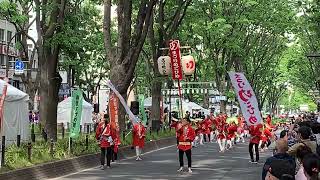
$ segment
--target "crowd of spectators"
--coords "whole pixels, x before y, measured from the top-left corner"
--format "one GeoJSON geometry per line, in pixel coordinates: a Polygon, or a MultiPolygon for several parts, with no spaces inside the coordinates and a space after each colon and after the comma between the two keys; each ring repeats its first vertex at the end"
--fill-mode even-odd
{"type": "Polygon", "coordinates": [[[268,158],[263,166],[262,175],[262,180],[320,180],[320,174],[319,176],[320,168],[320,147],[319,149],[320,141],[319,137],[320,135],[320,127],[319,118],[313,114],[306,115],[302,115],[295,119],[291,119],[290,123],[276,126],[275,131],[280,131],[274,144],[273,151],[274,152],[273,156],[268,158]]]}

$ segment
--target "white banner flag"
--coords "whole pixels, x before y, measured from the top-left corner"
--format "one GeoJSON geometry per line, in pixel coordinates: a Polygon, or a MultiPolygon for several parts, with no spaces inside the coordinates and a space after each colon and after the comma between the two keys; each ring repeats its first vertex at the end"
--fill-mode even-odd
{"type": "Polygon", "coordinates": [[[259,124],[263,122],[262,119],[255,94],[254,93],[250,84],[246,78],[242,73],[233,72],[229,72],[229,75],[236,94],[241,107],[242,113],[248,125],[255,125],[259,124]]]}

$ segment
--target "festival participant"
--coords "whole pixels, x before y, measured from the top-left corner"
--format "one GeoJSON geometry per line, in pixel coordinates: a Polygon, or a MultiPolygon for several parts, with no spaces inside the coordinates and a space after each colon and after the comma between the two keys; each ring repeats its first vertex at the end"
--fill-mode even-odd
{"type": "Polygon", "coordinates": [[[227,131],[227,149],[228,149],[232,148],[235,138],[235,134],[237,130],[237,126],[236,126],[235,122],[232,122],[232,124],[228,126],[227,131]]]}
{"type": "Polygon", "coordinates": [[[111,132],[111,127],[109,121],[109,116],[108,114],[104,114],[103,118],[102,118],[100,123],[98,125],[96,132],[96,139],[97,139],[100,146],[101,151],[101,155],[100,159],[101,163],[101,169],[105,169],[105,158],[107,155],[107,168],[110,168],[110,164],[112,156],[112,150],[111,145],[113,142],[113,138],[111,132]],[[106,152],[107,150],[107,154],[106,152]]]}
{"type": "Polygon", "coordinates": [[[219,118],[215,117],[214,117],[213,113],[211,113],[210,120],[211,120],[212,128],[210,136],[211,136],[211,141],[213,144],[214,139],[217,139],[217,135],[216,130],[218,125],[218,121],[217,119],[219,118]]]}
{"type": "Polygon", "coordinates": [[[211,142],[211,135],[210,137],[212,128],[212,123],[210,119],[210,116],[207,116],[204,120],[204,128],[205,128],[204,130],[205,142],[211,142]]]}
{"type": "Polygon", "coordinates": [[[180,167],[178,170],[178,172],[182,172],[184,167],[183,157],[184,153],[186,154],[188,161],[188,172],[191,173],[192,173],[191,166],[192,161],[191,158],[191,151],[192,147],[191,144],[195,138],[195,131],[190,124],[190,120],[188,120],[184,118],[183,120],[182,118],[182,127],[180,127],[177,131],[179,143],[178,147],[179,151],[179,157],[180,167]]]}
{"type": "Polygon", "coordinates": [[[118,150],[119,146],[121,143],[121,141],[119,135],[119,130],[118,132],[119,127],[112,127],[112,124],[111,127],[111,134],[113,138],[114,136],[114,140],[111,146],[112,150],[112,162],[116,162],[114,161],[118,160],[118,150]]]}
{"type": "Polygon", "coordinates": [[[245,136],[244,131],[244,125],[245,125],[243,117],[239,116],[238,117],[238,123],[237,132],[238,136],[237,138],[237,142],[240,142],[241,139],[243,144],[245,142],[244,137],[245,136]]]}
{"type": "Polygon", "coordinates": [[[220,150],[219,152],[223,152],[225,151],[226,139],[226,125],[223,119],[222,119],[219,124],[217,128],[218,132],[218,142],[220,150]]]}
{"type": "Polygon", "coordinates": [[[262,124],[255,125],[257,126],[251,125],[249,128],[249,132],[251,136],[251,139],[249,145],[249,152],[251,160],[250,162],[253,163],[258,163],[259,161],[259,150],[258,148],[260,139],[262,132],[262,124]],[[256,160],[254,160],[253,155],[253,147],[255,147],[256,160]]]}
{"type": "Polygon", "coordinates": [[[132,143],[136,150],[136,157],[137,155],[136,161],[140,161],[142,160],[141,156],[142,150],[144,146],[145,140],[145,128],[140,119],[139,122],[135,124],[132,131],[133,137],[133,141],[132,143]]]}
{"type": "Polygon", "coordinates": [[[197,145],[199,142],[202,146],[203,144],[203,137],[201,124],[198,120],[196,123],[196,127],[197,127],[195,131],[196,135],[195,140],[193,142],[193,147],[197,147],[197,145]],[[202,135],[202,139],[201,137],[202,135]]]}
{"type": "Polygon", "coordinates": [[[271,143],[272,134],[268,128],[267,129],[265,125],[264,127],[264,131],[263,129],[259,143],[259,149],[261,149],[261,153],[262,152],[267,149],[268,149],[268,147],[271,143]]]}

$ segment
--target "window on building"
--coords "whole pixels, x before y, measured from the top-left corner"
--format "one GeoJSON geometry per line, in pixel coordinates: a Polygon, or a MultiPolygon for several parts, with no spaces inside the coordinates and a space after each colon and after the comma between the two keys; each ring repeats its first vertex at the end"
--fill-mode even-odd
{"type": "Polygon", "coordinates": [[[5,55],[0,55],[0,66],[4,66],[5,64],[5,55]]]}
{"type": "MultiPolygon", "coordinates": [[[[12,37],[12,32],[11,31],[7,31],[7,43],[9,43],[12,37]]],[[[13,39],[10,44],[11,44],[15,41],[13,39]]]]}
{"type": "Polygon", "coordinates": [[[0,29],[0,42],[4,41],[5,39],[5,30],[4,29],[0,29]]]}

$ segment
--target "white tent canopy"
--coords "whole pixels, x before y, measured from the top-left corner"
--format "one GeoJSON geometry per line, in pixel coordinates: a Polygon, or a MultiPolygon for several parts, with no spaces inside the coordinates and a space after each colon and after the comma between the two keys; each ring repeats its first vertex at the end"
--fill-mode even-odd
{"type": "MultiPolygon", "coordinates": [[[[71,119],[72,101],[72,97],[68,97],[63,101],[58,104],[57,119],[57,123],[64,123],[65,128],[66,127],[68,122],[69,124],[71,119]]],[[[93,106],[89,103],[84,100],[83,101],[82,107],[83,106],[81,119],[80,123],[84,128],[84,125],[88,123],[92,123],[92,118],[93,106]]]]}
{"type": "MultiPolygon", "coordinates": [[[[3,127],[2,126],[1,136],[5,136],[6,140],[6,144],[10,144],[14,143],[17,139],[17,135],[21,136],[21,142],[28,141],[30,137],[28,107],[29,96],[25,93],[16,88],[9,84],[7,90],[7,94],[4,102],[3,127]]],[[[6,82],[2,80],[0,80],[0,95],[2,96],[3,89],[6,82]]]]}

